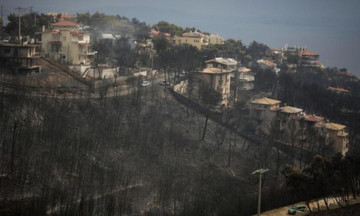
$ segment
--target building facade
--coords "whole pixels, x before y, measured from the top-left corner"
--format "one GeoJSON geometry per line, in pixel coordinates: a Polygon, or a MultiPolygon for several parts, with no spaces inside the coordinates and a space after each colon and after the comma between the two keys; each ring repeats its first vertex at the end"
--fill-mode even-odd
{"type": "Polygon", "coordinates": [[[217,58],[210,60],[206,61],[206,68],[201,71],[197,74],[198,79],[199,79],[207,84],[221,95],[221,105],[228,105],[229,100],[230,96],[230,74],[236,70],[238,63],[237,61],[231,58],[217,58]]]}
{"type": "Polygon", "coordinates": [[[48,31],[42,31],[42,55],[53,60],[58,61],[71,65],[90,65],[90,61],[88,57],[95,54],[89,50],[90,42],[90,35],[88,32],[84,32],[80,30],[78,24],[67,21],[60,21],[60,22],[52,24],[53,29],[48,31]]]}
{"type": "Polygon", "coordinates": [[[348,134],[345,130],[346,126],[344,125],[332,123],[326,123],[325,125],[326,131],[325,129],[326,144],[329,145],[333,145],[334,152],[338,152],[345,156],[349,149],[348,148],[349,143],[348,134]]]}
{"type": "Polygon", "coordinates": [[[211,44],[215,45],[216,44],[222,44],[224,43],[224,39],[217,34],[213,34],[207,35],[196,31],[194,32],[190,31],[190,32],[183,33],[182,36],[174,36],[174,41],[175,45],[189,44],[190,45],[197,47],[199,50],[208,45],[211,44]]]}
{"type": "Polygon", "coordinates": [[[9,70],[10,72],[15,74],[19,73],[36,72],[40,72],[41,68],[38,60],[40,57],[40,53],[37,52],[38,45],[33,45],[27,44],[29,45],[11,44],[0,44],[0,66],[5,68],[9,70]]]}

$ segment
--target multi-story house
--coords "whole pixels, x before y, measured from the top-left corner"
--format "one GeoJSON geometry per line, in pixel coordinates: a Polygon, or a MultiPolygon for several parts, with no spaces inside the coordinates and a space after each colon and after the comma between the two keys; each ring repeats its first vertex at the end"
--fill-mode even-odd
{"type": "Polygon", "coordinates": [[[269,134],[273,123],[275,119],[276,120],[278,109],[279,111],[281,101],[272,99],[265,97],[262,98],[254,100],[252,100],[250,106],[250,123],[251,125],[256,127],[256,133],[263,132],[261,133],[269,134]]]}
{"type": "Polygon", "coordinates": [[[344,125],[332,123],[327,123],[326,122],[325,127],[326,144],[331,145],[333,145],[334,152],[338,152],[345,156],[348,151],[348,147],[349,143],[348,135],[345,131],[346,126],[344,125]]]}
{"type": "Polygon", "coordinates": [[[221,103],[223,105],[227,105],[229,101],[230,93],[230,74],[236,70],[238,63],[237,61],[231,58],[217,58],[210,60],[206,61],[206,68],[201,71],[197,74],[197,78],[209,85],[213,89],[219,93],[220,93],[222,98],[221,103]]]}
{"type": "Polygon", "coordinates": [[[90,33],[81,31],[78,24],[68,21],[63,20],[57,23],[52,24],[53,29],[46,31],[42,31],[42,54],[46,57],[56,61],[70,65],[77,66],[79,65],[84,66],[90,66],[90,61],[88,57],[95,54],[89,50],[90,42],[90,33]]]}
{"type": "Polygon", "coordinates": [[[254,74],[249,68],[244,67],[240,67],[238,70],[239,76],[239,90],[250,90],[254,88],[254,83],[255,79],[254,74]]]}
{"type": "Polygon", "coordinates": [[[317,67],[324,68],[324,66],[319,60],[319,54],[314,52],[306,51],[308,50],[304,50],[299,52],[299,58],[300,56],[299,63],[300,65],[306,67],[317,67]]]}
{"type": "Polygon", "coordinates": [[[27,45],[21,44],[0,44],[0,66],[4,68],[10,72],[15,74],[19,73],[36,72],[40,72],[41,68],[38,61],[40,55],[37,51],[38,45],[28,44],[27,45]]]}
{"type": "Polygon", "coordinates": [[[205,34],[200,33],[195,31],[196,32],[191,32],[183,33],[182,36],[174,36],[174,41],[175,45],[189,44],[190,45],[197,47],[199,50],[208,45],[208,41],[205,35],[205,34]]]}
{"type": "Polygon", "coordinates": [[[279,113],[280,129],[281,131],[286,129],[288,124],[292,121],[297,120],[301,117],[303,111],[302,109],[290,106],[279,107],[279,113]]]}
{"type": "Polygon", "coordinates": [[[207,35],[196,31],[194,32],[190,31],[190,32],[183,33],[182,36],[174,36],[174,41],[175,45],[188,44],[197,47],[199,50],[206,46],[210,44],[216,45],[217,44],[222,44],[224,43],[224,39],[217,34],[213,34],[207,35]]]}

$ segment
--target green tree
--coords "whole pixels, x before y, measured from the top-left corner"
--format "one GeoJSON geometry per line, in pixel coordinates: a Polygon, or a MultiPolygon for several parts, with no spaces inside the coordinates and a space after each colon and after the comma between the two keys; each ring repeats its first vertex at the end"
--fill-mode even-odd
{"type": "Polygon", "coordinates": [[[266,57],[266,53],[269,49],[269,47],[262,43],[259,43],[255,41],[251,42],[247,49],[247,54],[251,55],[252,61],[255,61],[264,57],[265,55],[266,57]]]}
{"type": "Polygon", "coordinates": [[[169,23],[165,21],[161,21],[154,25],[153,26],[154,29],[164,33],[170,33],[172,36],[177,35],[181,35],[183,33],[184,29],[181,27],[177,25],[169,23]]]}
{"type": "MultiPolygon", "coordinates": [[[[34,37],[34,36],[36,32],[41,30],[43,25],[46,29],[49,29],[51,24],[52,17],[48,15],[35,13],[36,12],[30,12],[32,13],[27,13],[22,16],[21,19],[21,32],[22,36],[27,36],[34,37]]],[[[12,37],[17,37],[19,32],[18,33],[19,23],[19,17],[15,14],[9,14],[8,17],[8,22],[7,24],[4,28],[5,33],[6,33],[12,37]]]]}

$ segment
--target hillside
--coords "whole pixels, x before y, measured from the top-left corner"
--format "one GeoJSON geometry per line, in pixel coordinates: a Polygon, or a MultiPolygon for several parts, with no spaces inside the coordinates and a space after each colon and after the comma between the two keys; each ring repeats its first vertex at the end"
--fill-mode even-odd
{"type": "MultiPolygon", "coordinates": [[[[247,142],[214,122],[209,120],[205,141],[199,141],[202,133],[205,117],[192,111],[187,118],[186,108],[173,99],[171,95],[158,86],[154,89],[140,90],[128,96],[98,100],[84,100],[86,101],[29,98],[20,96],[1,97],[2,146],[0,188],[1,199],[4,206],[0,207],[2,214],[13,215],[26,213],[28,215],[44,215],[46,211],[58,214],[72,214],[79,211],[89,214],[96,212],[112,212],[137,214],[141,212],[192,215],[216,213],[229,215],[248,214],[255,212],[257,177],[250,174],[259,166],[263,147],[247,142]],[[229,160],[229,145],[231,141],[230,156],[229,160]]],[[[266,178],[264,188],[273,187],[276,177],[272,171],[266,178]]],[[[268,202],[268,207],[288,201],[284,198],[278,197],[275,202],[268,202]]],[[[268,148],[268,164],[275,164],[272,150],[268,148]]]]}

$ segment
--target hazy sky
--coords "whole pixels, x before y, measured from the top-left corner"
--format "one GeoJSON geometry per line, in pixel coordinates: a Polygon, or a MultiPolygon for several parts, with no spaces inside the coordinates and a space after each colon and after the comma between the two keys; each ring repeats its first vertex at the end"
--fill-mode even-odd
{"type": "Polygon", "coordinates": [[[5,14],[13,12],[15,7],[21,6],[26,7],[32,6],[34,11],[45,12],[68,12],[72,13],[89,11],[93,12],[98,11],[111,14],[117,14],[131,18],[135,17],[149,24],[153,24],[161,20],[165,20],[182,26],[195,27],[208,32],[217,33],[226,38],[240,39],[247,45],[253,40],[260,41],[272,47],[280,47],[285,44],[294,45],[306,45],[309,49],[320,53],[320,59],[328,66],[346,67],[351,71],[360,75],[360,0],[221,0],[184,0],[178,1],[166,0],[62,0],[1,0],[5,14]]]}

